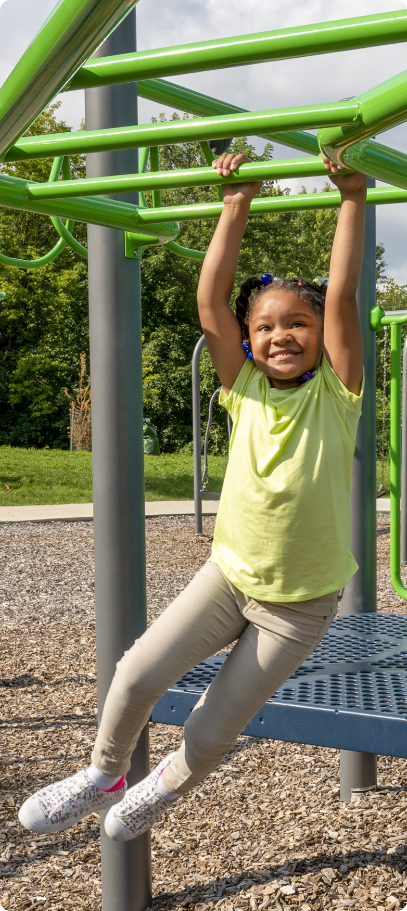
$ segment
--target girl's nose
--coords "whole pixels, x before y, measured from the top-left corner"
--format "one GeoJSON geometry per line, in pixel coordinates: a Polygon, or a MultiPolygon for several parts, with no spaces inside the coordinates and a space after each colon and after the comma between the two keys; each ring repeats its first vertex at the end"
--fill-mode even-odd
{"type": "Polygon", "coordinates": [[[283,346],[291,338],[290,334],[287,330],[283,329],[275,329],[273,334],[271,338],[271,342],[276,345],[283,346]]]}

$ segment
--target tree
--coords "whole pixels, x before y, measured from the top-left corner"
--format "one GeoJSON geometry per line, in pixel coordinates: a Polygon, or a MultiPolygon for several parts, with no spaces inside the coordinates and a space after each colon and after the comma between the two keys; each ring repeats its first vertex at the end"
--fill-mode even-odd
{"type": "MultiPolygon", "coordinates": [[[[39,270],[27,271],[0,265],[0,290],[6,291],[8,297],[0,305],[0,444],[68,447],[69,406],[65,387],[71,396],[76,388],[82,351],[89,358],[87,286],[87,264],[68,247],[56,261],[39,270]]],[[[172,451],[190,444],[192,438],[191,359],[193,348],[201,333],[197,312],[196,293],[201,264],[174,256],[165,246],[145,247],[142,260],[144,413],[158,427],[162,451],[172,451]]],[[[241,250],[235,293],[245,277],[267,271],[283,277],[310,277],[328,273],[330,252],[336,224],[336,209],[250,216],[241,250]]],[[[42,256],[56,243],[57,235],[49,219],[23,212],[0,209],[0,249],[8,255],[27,259],[42,256]]],[[[166,170],[201,166],[206,163],[201,147],[195,142],[160,148],[160,167],[166,170]]],[[[178,239],[182,246],[206,251],[215,227],[215,221],[211,219],[192,222],[182,222],[178,239]]],[[[215,187],[199,187],[164,191],[163,205],[177,205],[219,200],[215,187]]],[[[40,181],[47,181],[52,164],[48,159],[0,166],[1,172],[40,181]]],[[[45,110],[28,132],[33,134],[66,131],[70,128],[57,118],[58,104],[45,110]]],[[[208,398],[219,384],[208,357],[204,352],[202,359],[201,381],[203,412],[206,417],[208,398]]],[[[215,408],[214,432],[215,448],[225,451],[227,446],[226,415],[215,408]]],[[[245,138],[233,141],[232,149],[245,152],[254,161],[270,160],[273,146],[268,143],[260,156],[245,138]]],[[[267,180],[261,191],[262,196],[287,195],[276,183],[267,180]]],[[[85,176],[85,166],[82,157],[71,160],[73,177],[85,176]]],[[[385,268],[383,247],[378,244],[378,279],[383,285],[385,268]]],[[[74,233],[83,244],[86,238],[86,227],[78,223],[74,233]]],[[[385,293],[389,296],[397,287],[387,283],[385,293]]],[[[152,195],[146,194],[149,205],[152,195]]]]}
{"type": "MultiPolygon", "coordinates": [[[[6,292],[6,299],[0,302],[0,443],[9,443],[13,445],[67,447],[68,407],[64,389],[74,387],[77,380],[81,352],[88,351],[87,263],[67,247],[54,262],[38,270],[26,270],[0,265],[0,288],[6,292]]],[[[28,259],[41,257],[56,244],[58,236],[49,219],[21,211],[0,209],[0,249],[9,256],[28,259]]],[[[2,173],[42,181],[47,181],[52,164],[48,159],[0,165],[2,173]]],[[[28,132],[32,134],[68,131],[69,127],[56,117],[59,104],[54,104],[40,115],[28,132]]],[[[85,176],[84,161],[75,157],[71,163],[73,177],[85,176]]],[[[74,234],[83,243],[86,238],[86,226],[78,225],[74,234]]]]}

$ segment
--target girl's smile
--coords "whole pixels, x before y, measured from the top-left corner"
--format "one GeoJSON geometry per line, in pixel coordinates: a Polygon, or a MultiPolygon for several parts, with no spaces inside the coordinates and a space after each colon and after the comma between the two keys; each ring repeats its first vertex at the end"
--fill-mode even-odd
{"type": "Polygon", "coordinates": [[[296,293],[270,290],[270,292],[261,296],[250,320],[249,331],[252,354],[257,367],[269,376],[274,386],[281,389],[298,386],[298,377],[317,365],[323,349],[323,326],[321,318],[306,301],[301,300],[296,293]]]}

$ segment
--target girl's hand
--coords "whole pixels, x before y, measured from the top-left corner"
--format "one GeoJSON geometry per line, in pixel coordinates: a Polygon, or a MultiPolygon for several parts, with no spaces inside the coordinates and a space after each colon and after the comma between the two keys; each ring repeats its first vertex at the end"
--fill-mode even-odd
{"type": "MultiPolygon", "coordinates": [[[[235,205],[244,202],[250,202],[258,193],[262,185],[262,181],[254,181],[246,184],[242,183],[234,184],[235,183],[222,184],[222,192],[225,205],[235,205]]],[[[237,154],[229,153],[223,155],[218,158],[213,160],[212,165],[221,176],[228,177],[244,162],[248,162],[250,160],[241,153],[237,154]]]]}
{"type": "Polygon", "coordinates": [[[359,191],[366,189],[366,179],[364,175],[356,172],[350,172],[344,169],[339,165],[328,158],[322,153],[323,163],[326,169],[330,171],[330,179],[338,188],[343,193],[359,191]]]}

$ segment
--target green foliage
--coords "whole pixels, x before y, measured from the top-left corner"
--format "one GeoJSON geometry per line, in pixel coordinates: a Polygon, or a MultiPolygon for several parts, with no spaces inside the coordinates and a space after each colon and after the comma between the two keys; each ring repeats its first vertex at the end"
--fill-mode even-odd
{"type": "MultiPolygon", "coordinates": [[[[26,270],[0,265],[0,288],[8,295],[0,303],[0,442],[24,446],[67,447],[68,400],[64,393],[65,387],[72,388],[77,382],[80,353],[88,350],[87,265],[74,252],[67,248],[54,262],[38,270],[26,270]]],[[[50,250],[58,240],[58,235],[48,218],[13,210],[0,209],[0,249],[9,256],[27,259],[38,258],[50,250]]],[[[39,181],[47,181],[53,161],[39,160],[25,163],[18,162],[1,166],[0,172],[39,181]]],[[[55,104],[43,112],[27,133],[35,134],[66,131],[71,129],[56,117],[59,105],[55,104]]],[[[85,176],[84,161],[78,158],[72,160],[72,172],[74,177],[85,176]]],[[[86,239],[86,226],[78,225],[74,234],[83,243],[86,239]]]]}
{"type": "MultiPolygon", "coordinates": [[[[68,448],[69,401],[64,387],[72,394],[77,384],[81,352],[88,353],[87,263],[67,248],[56,261],[39,270],[28,271],[0,265],[0,290],[6,291],[6,299],[0,301],[0,443],[21,446],[68,448]]],[[[192,437],[191,366],[192,351],[201,333],[195,299],[201,264],[175,256],[165,246],[144,248],[142,263],[144,412],[158,428],[161,449],[168,453],[190,446],[192,437]]],[[[250,216],[240,254],[234,297],[246,276],[268,271],[283,277],[301,276],[308,278],[327,273],[337,216],[335,210],[312,211],[250,216]]],[[[0,249],[7,255],[26,259],[40,257],[56,244],[58,237],[49,219],[22,212],[0,209],[0,249]]],[[[186,143],[160,148],[160,167],[166,170],[201,166],[206,163],[200,144],[186,143]]],[[[377,245],[377,279],[379,283],[379,302],[388,307],[407,307],[407,286],[399,286],[385,277],[384,247],[377,245]]],[[[182,246],[206,251],[217,223],[211,219],[182,223],[178,240],[182,246]]],[[[165,191],[162,196],[163,205],[190,204],[218,200],[217,188],[203,187],[165,191]]],[[[46,182],[53,162],[46,160],[0,165],[0,172],[46,182]]],[[[204,430],[210,396],[220,384],[205,349],[201,361],[201,399],[204,430]]],[[[226,413],[215,404],[210,451],[221,455],[227,452],[226,413]]],[[[70,128],[57,118],[58,104],[47,109],[27,132],[33,134],[66,131],[70,128]]],[[[254,161],[270,160],[273,146],[268,143],[260,156],[246,139],[237,139],[231,148],[244,152],[254,161]]],[[[383,333],[378,334],[378,385],[383,385],[383,333]]],[[[288,194],[270,180],[262,187],[261,196],[288,194]]],[[[70,161],[74,177],[86,174],[83,158],[70,161]]],[[[78,224],[74,233],[83,244],[86,240],[86,227],[78,224]]],[[[148,206],[152,204],[151,194],[146,194],[148,206]]]]}

